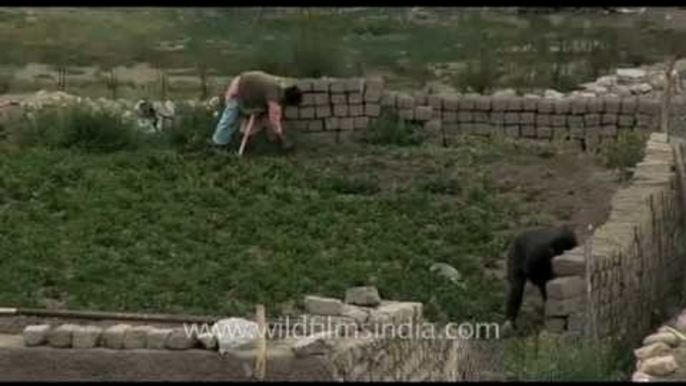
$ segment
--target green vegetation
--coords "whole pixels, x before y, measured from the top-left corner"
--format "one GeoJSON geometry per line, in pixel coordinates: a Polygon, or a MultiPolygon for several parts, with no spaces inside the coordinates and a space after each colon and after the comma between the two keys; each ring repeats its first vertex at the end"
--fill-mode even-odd
{"type": "Polygon", "coordinates": [[[198,110],[174,136],[145,140],[128,134],[127,128],[110,116],[73,109],[59,116],[46,112],[10,128],[11,135],[31,127],[33,136],[11,136],[18,148],[0,153],[0,247],[7,258],[0,260],[0,279],[5,285],[0,301],[6,305],[37,306],[48,299],[64,302],[67,307],[115,310],[241,314],[252,311],[252,304],[263,301],[276,314],[280,306],[309,293],[341,297],[347,287],[362,282],[377,285],[384,298],[422,301],[430,317],[446,320],[498,320],[501,313],[502,283],[486,276],[482,262],[500,254],[505,242],[504,234],[512,224],[524,220],[525,209],[498,195],[488,179],[487,168],[531,154],[529,147],[471,139],[449,149],[427,146],[355,145],[355,149],[325,147],[301,152],[294,157],[260,155],[259,149],[241,162],[231,153],[217,154],[200,149],[201,130],[211,118],[198,110]],[[428,266],[439,261],[454,265],[465,277],[464,287],[434,277],[428,266]],[[91,128],[105,128],[96,134],[91,128]]]}
{"type": "Polygon", "coordinates": [[[605,167],[618,170],[621,176],[627,177],[629,169],[634,167],[637,163],[641,161],[644,156],[645,143],[647,139],[645,133],[633,132],[624,132],[619,135],[618,140],[603,143],[600,155],[603,163],[605,167]]]}
{"type": "Polygon", "coordinates": [[[618,381],[626,380],[627,373],[631,371],[632,351],[628,349],[624,350],[613,348],[607,343],[591,343],[591,341],[567,337],[542,334],[534,337],[508,340],[505,344],[504,355],[504,367],[509,376],[511,381],[522,382],[534,381],[539,382],[571,382],[618,381]]]}
{"type": "Polygon", "coordinates": [[[383,108],[378,119],[371,124],[368,131],[365,132],[365,136],[361,139],[365,142],[372,144],[385,145],[408,146],[418,145],[423,142],[424,138],[418,126],[401,119],[393,109],[383,108]]]}

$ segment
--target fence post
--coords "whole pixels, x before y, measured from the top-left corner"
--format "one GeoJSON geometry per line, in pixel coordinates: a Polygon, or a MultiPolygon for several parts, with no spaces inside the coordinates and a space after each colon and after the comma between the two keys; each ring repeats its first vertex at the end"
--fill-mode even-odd
{"type": "Polygon", "coordinates": [[[589,232],[589,236],[584,245],[585,277],[586,275],[586,306],[585,310],[586,314],[586,322],[584,325],[584,335],[595,343],[598,339],[595,307],[592,295],[593,294],[592,275],[595,265],[592,248],[593,238],[593,225],[589,224],[588,228],[589,232]]]}

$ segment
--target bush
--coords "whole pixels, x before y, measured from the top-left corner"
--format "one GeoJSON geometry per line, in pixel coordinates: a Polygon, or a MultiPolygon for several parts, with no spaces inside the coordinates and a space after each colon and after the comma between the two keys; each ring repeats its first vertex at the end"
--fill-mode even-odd
{"type": "MultiPolygon", "coordinates": [[[[173,126],[164,132],[165,139],[167,144],[176,149],[182,151],[194,151],[202,149],[206,147],[208,142],[211,138],[219,118],[214,116],[215,111],[207,109],[203,107],[192,107],[185,104],[180,104],[177,108],[176,114],[178,119],[173,126]]],[[[222,110],[216,110],[217,114],[221,114],[222,110]]]]}
{"type": "Polygon", "coordinates": [[[370,126],[362,140],[367,143],[381,145],[409,146],[418,145],[422,143],[424,139],[422,134],[415,125],[399,118],[397,114],[392,109],[384,108],[379,118],[370,126]]]}
{"type": "Polygon", "coordinates": [[[12,137],[19,146],[45,146],[49,148],[74,148],[91,152],[105,153],[135,148],[139,145],[140,138],[133,124],[124,120],[120,115],[102,110],[98,111],[78,105],[72,105],[59,110],[54,109],[41,110],[27,116],[12,126],[12,137]]]}
{"type": "Polygon", "coordinates": [[[627,171],[641,161],[644,155],[644,149],[646,141],[645,136],[639,133],[631,132],[620,134],[616,141],[610,141],[601,145],[601,155],[602,163],[607,167],[613,169],[617,169],[625,176],[627,171]]]}
{"type": "Polygon", "coordinates": [[[572,381],[618,381],[622,379],[623,373],[623,357],[619,355],[622,351],[613,349],[606,343],[593,343],[581,339],[544,334],[537,336],[507,341],[504,348],[504,369],[511,381],[530,381],[549,382],[572,381]]]}

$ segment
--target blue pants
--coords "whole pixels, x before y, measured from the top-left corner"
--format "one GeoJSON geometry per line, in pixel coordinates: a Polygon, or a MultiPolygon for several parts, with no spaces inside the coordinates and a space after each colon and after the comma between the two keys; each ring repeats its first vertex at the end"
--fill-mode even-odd
{"type": "Polygon", "coordinates": [[[234,134],[237,130],[240,123],[240,110],[237,101],[231,99],[227,104],[218,123],[212,138],[213,142],[218,145],[226,145],[230,143],[234,134]]]}

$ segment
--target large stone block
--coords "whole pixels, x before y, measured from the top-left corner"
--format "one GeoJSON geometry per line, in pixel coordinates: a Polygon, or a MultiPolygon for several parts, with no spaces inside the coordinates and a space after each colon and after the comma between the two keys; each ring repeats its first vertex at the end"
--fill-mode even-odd
{"type": "Polygon", "coordinates": [[[443,107],[443,97],[439,95],[429,95],[427,98],[427,102],[429,106],[430,106],[435,110],[441,110],[443,107]]]}
{"type": "Polygon", "coordinates": [[[383,78],[379,77],[371,77],[366,79],[365,80],[365,92],[376,92],[381,93],[384,89],[384,82],[383,78]]]}
{"type": "Polygon", "coordinates": [[[531,125],[535,124],[535,114],[530,112],[522,112],[524,113],[520,113],[520,123],[527,125],[531,125]]]}
{"type": "Polygon", "coordinates": [[[315,104],[317,106],[327,105],[330,104],[330,100],[329,95],[328,93],[316,93],[318,94],[314,94],[315,104]]]}
{"type": "Polygon", "coordinates": [[[536,117],[536,122],[535,122],[537,126],[546,127],[550,127],[552,122],[551,115],[547,114],[537,114],[536,117]]]}
{"type": "Polygon", "coordinates": [[[419,91],[412,94],[412,95],[415,100],[415,104],[419,106],[426,106],[428,102],[428,96],[425,92],[421,91],[419,91]]]}
{"type": "Polygon", "coordinates": [[[331,103],[334,104],[347,104],[347,95],[343,94],[334,94],[332,95],[331,96],[331,103]]]}
{"type": "Polygon", "coordinates": [[[316,132],[323,131],[324,129],[324,124],[323,120],[319,119],[315,120],[310,120],[308,123],[308,129],[306,129],[310,132],[316,132]]]}
{"type": "Polygon", "coordinates": [[[642,114],[655,115],[660,113],[661,107],[661,103],[657,100],[644,98],[640,98],[637,102],[637,112],[642,114]]]}
{"type": "Polygon", "coordinates": [[[468,123],[473,122],[473,113],[470,111],[459,111],[457,114],[457,121],[461,123],[468,123]]]}
{"type": "Polygon", "coordinates": [[[355,130],[361,130],[366,129],[369,125],[370,121],[368,117],[364,116],[360,116],[362,117],[355,117],[353,122],[353,126],[355,130]]]}
{"type": "Polygon", "coordinates": [[[50,325],[46,324],[42,324],[40,325],[30,325],[25,327],[23,331],[23,339],[25,346],[38,346],[47,343],[48,339],[48,334],[50,330],[50,325]]]}
{"type": "Polygon", "coordinates": [[[456,111],[461,108],[460,107],[459,108],[460,104],[466,103],[462,99],[456,96],[446,96],[443,101],[443,109],[445,110],[456,111]]]}
{"type": "MultiPolygon", "coordinates": [[[[475,110],[476,106],[476,98],[468,96],[464,96],[460,98],[456,98],[457,102],[457,106],[453,109],[456,110],[475,110]]],[[[452,106],[451,105],[451,110],[453,110],[452,106]]]]}
{"type": "Polygon", "coordinates": [[[606,97],[602,99],[605,107],[604,109],[605,113],[611,113],[618,114],[620,111],[621,105],[621,101],[619,98],[613,97],[606,97]]]}
{"type": "Polygon", "coordinates": [[[165,345],[166,345],[166,348],[173,350],[185,350],[193,348],[198,344],[197,337],[192,334],[187,333],[184,328],[173,328],[170,333],[167,337],[165,345]]]}
{"type": "Polygon", "coordinates": [[[506,126],[507,125],[516,125],[520,123],[520,117],[518,113],[514,112],[506,112],[504,118],[506,126]]]}
{"type": "Polygon", "coordinates": [[[367,90],[364,95],[364,102],[369,103],[380,103],[380,101],[382,97],[382,91],[373,91],[367,90]]]}
{"type": "Polygon", "coordinates": [[[351,104],[362,104],[364,100],[363,99],[363,95],[360,93],[352,93],[348,95],[348,103],[351,104]]]}
{"type": "Polygon", "coordinates": [[[634,115],[635,114],[637,109],[638,103],[638,99],[635,97],[626,97],[621,100],[620,114],[634,115]]]}
{"type": "Polygon", "coordinates": [[[398,112],[398,116],[400,119],[407,120],[409,121],[414,120],[414,110],[413,108],[410,108],[406,109],[400,109],[398,112]]]}
{"type": "Polygon", "coordinates": [[[330,130],[338,130],[340,127],[340,118],[336,117],[330,117],[325,120],[325,130],[329,131],[330,130]]]}
{"type": "Polygon", "coordinates": [[[567,117],[567,125],[571,128],[583,128],[584,126],[584,117],[582,116],[576,115],[572,115],[567,117]]]}
{"type": "Polygon", "coordinates": [[[587,111],[588,113],[592,113],[599,114],[603,112],[604,108],[604,102],[602,98],[591,98],[587,103],[587,111]]]}
{"type": "Polygon", "coordinates": [[[288,128],[291,129],[299,131],[306,131],[308,127],[308,121],[306,120],[293,120],[287,122],[288,128]]]}
{"type": "Polygon", "coordinates": [[[351,117],[343,117],[345,118],[340,118],[340,130],[346,131],[350,131],[354,129],[354,125],[353,118],[351,117]]]}
{"type": "Polygon", "coordinates": [[[600,135],[602,137],[616,137],[618,132],[617,130],[617,126],[614,124],[606,124],[601,126],[600,135]]]}
{"type": "Polygon", "coordinates": [[[457,122],[457,113],[453,111],[444,110],[441,117],[444,122],[448,123],[452,123],[457,122]]]}
{"type": "Polygon", "coordinates": [[[536,129],[536,134],[537,138],[546,139],[551,139],[553,131],[552,127],[548,126],[537,126],[536,129]]]}
{"type": "Polygon", "coordinates": [[[330,92],[333,94],[341,94],[345,92],[346,90],[346,85],[345,80],[339,79],[332,81],[330,85],[330,92]]]}
{"type": "Polygon", "coordinates": [[[349,109],[347,104],[342,104],[340,105],[333,105],[333,112],[334,116],[339,117],[345,117],[349,116],[349,109]]]}
{"type": "Polygon", "coordinates": [[[364,110],[363,105],[359,104],[352,104],[348,106],[349,111],[349,115],[353,117],[356,117],[361,116],[364,114],[364,110]]]}
{"type": "Polygon", "coordinates": [[[588,98],[577,98],[573,100],[572,99],[571,113],[575,115],[585,114],[587,110],[588,98]]]}
{"type": "Polygon", "coordinates": [[[364,84],[365,82],[361,79],[349,79],[347,80],[346,81],[346,90],[347,92],[362,93],[364,89],[364,84]]]}
{"type": "Polygon", "coordinates": [[[332,113],[330,105],[323,105],[321,106],[317,106],[316,108],[316,112],[315,116],[320,119],[322,118],[326,118],[331,117],[332,113]]]}
{"type": "Polygon", "coordinates": [[[556,127],[565,127],[566,125],[567,119],[567,115],[552,115],[551,118],[551,126],[556,127]]]}
{"type": "Polygon", "coordinates": [[[523,103],[522,110],[528,112],[536,112],[538,109],[538,100],[530,98],[524,98],[523,103]]]}
{"type": "Polygon", "coordinates": [[[95,326],[80,326],[79,328],[73,331],[72,340],[72,347],[76,349],[88,349],[97,347],[99,345],[102,338],[103,330],[101,327],[95,326]]]}
{"type": "Polygon", "coordinates": [[[354,287],[347,289],[345,296],[345,303],[350,304],[362,306],[376,306],[380,304],[381,300],[380,296],[376,287],[372,286],[361,286],[359,287],[354,287]]]}
{"type": "Polygon", "coordinates": [[[378,104],[365,104],[364,109],[364,115],[370,117],[376,117],[380,116],[381,112],[381,106],[378,104]]]}
{"type": "Polygon", "coordinates": [[[633,115],[620,115],[618,118],[618,126],[621,127],[627,128],[634,127],[635,123],[635,120],[633,115]]]}
{"type": "Polygon", "coordinates": [[[545,99],[538,101],[538,113],[543,114],[551,114],[555,112],[555,105],[554,101],[546,99],[545,99]]]}
{"type": "Polygon", "coordinates": [[[104,347],[112,349],[122,349],[124,346],[124,340],[126,332],[132,327],[126,324],[119,324],[106,328],[103,332],[103,336],[102,336],[104,347]]]}
{"type": "Polygon", "coordinates": [[[500,111],[496,112],[495,111],[490,113],[489,120],[491,124],[496,125],[504,125],[505,119],[505,113],[500,111]]]}
{"type": "Polygon", "coordinates": [[[313,119],[315,116],[315,108],[313,107],[303,107],[299,109],[299,118],[302,119],[313,119]]]}
{"type": "Polygon", "coordinates": [[[311,79],[301,79],[296,82],[297,87],[302,91],[304,92],[308,92],[312,91],[314,81],[311,79]]]}
{"type": "Polygon", "coordinates": [[[524,103],[524,98],[516,97],[510,97],[509,99],[508,97],[507,107],[507,111],[516,111],[518,112],[523,110],[524,103]]]}
{"type": "Polygon", "coordinates": [[[399,109],[409,109],[414,107],[414,99],[410,96],[406,94],[398,94],[397,99],[397,105],[399,109]]]}
{"type": "Polygon", "coordinates": [[[618,120],[618,116],[615,114],[610,113],[606,113],[602,115],[601,120],[601,124],[604,125],[609,125],[616,124],[618,120]]]}
{"type": "Polygon", "coordinates": [[[567,277],[559,277],[552,280],[547,283],[547,294],[550,299],[558,299],[558,300],[576,297],[585,293],[586,289],[586,282],[581,276],[569,276],[567,277]]]}
{"type": "Polygon", "coordinates": [[[473,114],[473,122],[476,123],[485,123],[489,122],[489,113],[484,111],[474,111],[473,114]]]}
{"type": "Polygon", "coordinates": [[[480,96],[475,98],[475,110],[480,111],[490,111],[491,109],[491,98],[489,97],[484,96],[480,96]]]}
{"type": "Polygon", "coordinates": [[[601,124],[601,114],[591,113],[589,114],[585,114],[584,117],[584,125],[588,127],[597,126],[601,124]]]}
{"type": "Polygon", "coordinates": [[[58,348],[66,348],[71,347],[72,343],[73,333],[80,326],[72,324],[63,324],[53,329],[48,332],[48,342],[51,347],[58,348]]]}
{"type": "Polygon", "coordinates": [[[147,337],[148,333],[153,328],[150,326],[136,326],[127,330],[124,337],[123,347],[126,349],[141,349],[147,347],[147,337]]]}
{"type": "Polygon", "coordinates": [[[558,276],[569,276],[584,275],[586,265],[583,253],[583,247],[578,247],[559,256],[557,256],[552,260],[553,272],[558,276]]]}
{"type": "Polygon", "coordinates": [[[380,104],[385,107],[395,107],[396,105],[397,94],[394,92],[386,92],[382,97],[380,104]]]}
{"type": "Polygon", "coordinates": [[[160,350],[165,349],[166,345],[166,341],[172,330],[170,329],[162,329],[154,328],[147,332],[146,343],[147,349],[155,349],[160,350]]]}
{"type": "Polygon", "coordinates": [[[415,119],[419,121],[427,121],[431,119],[432,119],[433,113],[432,108],[429,106],[419,106],[415,108],[415,119]]]}
{"type": "Polygon", "coordinates": [[[556,100],[554,103],[554,110],[555,114],[561,115],[564,114],[570,114],[571,112],[571,104],[569,100],[556,100]]]}
{"type": "Polygon", "coordinates": [[[315,92],[328,92],[330,88],[331,82],[332,84],[331,80],[327,79],[315,79],[312,86],[312,90],[315,92]]]}
{"type": "Polygon", "coordinates": [[[520,128],[520,133],[522,137],[527,138],[536,138],[536,129],[535,125],[531,124],[522,124],[520,128]]]}
{"type": "Polygon", "coordinates": [[[313,106],[315,105],[315,94],[309,93],[304,93],[302,99],[300,106],[302,107],[313,106]]]}
{"type": "Polygon", "coordinates": [[[333,315],[337,316],[341,314],[341,309],[343,304],[341,300],[333,298],[327,298],[315,296],[305,296],[304,300],[304,304],[306,312],[310,314],[319,315],[333,315]]]}
{"type": "Polygon", "coordinates": [[[550,299],[546,301],[545,308],[545,316],[565,316],[576,312],[581,309],[584,303],[584,296],[579,296],[574,298],[560,299],[550,299]]]}
{"type": "Polygon", "coordinates": [[[507,110],[508,100],[507,98],[501,97],[495,97],[493,98],[492,99],[492,110],[498,112],[503,112],[507,110]]]}
{"type": "Polygon", "coordinates": [[[294,106],[287,106],[284,110],[284,117],[287,119],[298,119],[299,115],[299,111],[298,107],[294,106]]]}
{"type": "Polygon", "coordinates": [[[421,303],[409,302],[390,302],[381,305],[372,311],[369,317],[369,323],[373,325],[377,325],[381,324],[386,325],[398,325],[421,321],[423,318],[423,306],[421,303]]]}

